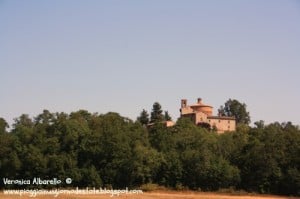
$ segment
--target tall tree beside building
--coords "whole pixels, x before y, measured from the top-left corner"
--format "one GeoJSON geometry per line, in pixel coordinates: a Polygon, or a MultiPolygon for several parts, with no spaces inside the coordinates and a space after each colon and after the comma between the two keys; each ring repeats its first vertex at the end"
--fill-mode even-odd
{"type": "Polygon", "coordinates": [[[137,122],[138,121],[143,125],[147,125],[149,122],[149,114],[148,113],[144,108],[140,114],[141,115],[137,118],[137,122]]]}
{"type": "Polygon", "coordinates": [[[153,106],[151,114],[150,122],[153,123],[163,121],[164,119],[163,111],[160,104],[157,102],[156,101],[153,105],[153,106]]]}
{"type": "Polygon", "coordinates": [[[224,116],[235,117],[238,124],[244,124],[248,125],[250,122],[250,117],[249,113],[246,109],[246,104],[244,103],[242,103],[235,99],[230,99],[226,101],[224,106],[221,106],[219,110],[218,109],[219,115],[224,116]]]}
{"type": "Polygon", "coordinates": [[[165,121],[171,121],[172,119],[168,112],[169,111],[165,111],[164,113],[164,117],[165,121]]]}

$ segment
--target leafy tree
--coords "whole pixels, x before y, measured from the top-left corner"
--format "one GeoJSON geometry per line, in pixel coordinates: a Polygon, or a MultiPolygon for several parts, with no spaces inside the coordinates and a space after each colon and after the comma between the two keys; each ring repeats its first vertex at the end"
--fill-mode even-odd
{"type": "MultiPolygon", "coordinates": [[[[212,128],[210,124],[205,122],[200,122],[202,123],[198,123],[198,127],[199,126],[208,130],[211,130],[212,128]]],[[[216,131],[216,128],[215,129],[216,131]]]]}
{"type": "Polygon", "coordinates": [[[96,153],[97,162],[95,162],[95,166],[98,170],[104,185],[105,184],[113,185],[117,187],[120,187],[128,182],[127,173],[129,172],[128,163],[130,159],[131,155],[131,143],[130,136],[131,132],[130,129],[132,121],[125,118],[116,113],[107,113],[107,114],[99,116],[99,119],[101,123],[100,136],[98,142],[99,147],[98,151],[100,152],[96,153]]]}
{"type": "Polygon", "coordinates": [[[160,152],[166,152],[173,148],[174,146],[174,141],[172,137],[172,133],[168,127],[161,123],[155,123],[149,130],[149,141],[151,144],[151,146],[160,152]]]}
{"type": "Polygon", "coordinates": [[[164,120],[167,121],[171,121],[172,119],[167,110],[166,112],[165,110],[164,115],[164,120]]]}
{"type": "Polygon", "coordinates": [[[265,127],[265,124],[263,120],[259,120],[259,121],[254,122],[254,124],[257,128],[262,129],[265,127]]]}
{"type": "MultiPolygon", "coordinates": [[[[174,127],[166,127],[163,123],[164,117],[160,104],[156,103],[151,116],[156,119],[151,128],[144,128],[140,121],[135,122],[116,113],[98,114],[92,114],[84,110],[75,111],[70,114],[62,113],[51,113],[46,110],[36,116],[34,121],[24,114],[17,118],[10,131],[6,130],[7,125],[5,121],[0,119],[0,176],[17,179],[39,177],[49,179],[55,177],[63,180],[67,177],[73,178],[72,186],[84,187],[91,186],[106,186],[119,188],[140,186],[145,183],[155,183],[169,187],[209,190],[214,190],[231,187],[266,193],[294,195],[300,195],[300,128],[289,122],[281,123],[277,122],[267,125],[261,121],[255,122],[256,127],[251,127],[246,123],[239,123],[235,132],[229,132],[222,134],[212,133],[204,128],[200,128],[187,118],[180,118],[174,127]]],[[[4,186],[0,182],[0,189],[4,186]]]]}
{"type": "Polygon", "coordinates": [[[161,106],[158,102],[155,102],[153,105],[153,106],[151,114],[150,122],[153,123],[160,122],[164,120],[164,115],[162,114],[163,112],[161,106]]]}
{"type": "Polygon", "coordinates": [[[102,186],[102,181],[100,176],[96,169],[92,164],[89,168],[83,168],[81,172],[82,173],[84,177],[82,178],[82,182],[83,184],[87,184],[91,186],[92,187],[98,187],[102,186]]]}
{"type": "Polygon", "coordinates": [[[141,115],[137,118],[137,122],[138,121],[143,125],[147,125],[149,122],[149,114],[148,113],[144,108],[140,114],[141,115]]]}
{"type": "Polygon", "coordinates": [[[15,123],[14,122],[13,127],[17,127],[19,125],[23,125],[21,126],[27,127],[29,128],[33,126],[34,124],[32,120],[29,116],[28,114],[23,114],[18,118],[14,119],[15,123]]]}
{"type": "Polygon", "coordinates": [[[172,187],[176,188],[178,185],[182,185],[182,179],[183,173],[184,171],[182,166],[182,162],[180,158],[180,155],[176,150],[172,149],[162,154],[163,155],[163,159],[161,165],[159,169],[156,177],[156,181],[160,184],[164,185],[168,187],[172,187]]]}
{"type": "Polygon", "coordinates": [[[289,167],[286,172],[286,174],[282,177],[280,185],[278,191],[278,193],[289,195],[300,195],[300,172],[299,168],[292,167],[289,167]]]}
{"type": "Polygon", "coordinates": [[[6,128],[10,127],[9,126],[6,121],[2,118],[0,118],[0,134],[6,132],[6,128]]]}
{"type": "MultiPolygon", "coordinates": [[[[16,137],[9,133],[2,133],[4,134],[0,134],[0,176],[7,177],[15,177],[19,172],[22,163],[17,155],[18,151],[15,146],[18,144],[18,140],[16,137]]],[[[1,185],[3,183],[0,183],[0,187],[1,185]]]]}
{"type": "Polygon", "coordinates": [[[163,157],[162,153],[156,152],[158,151],[154,149],[149,146],[150,145],[146,146],[140,143],[137,143],[133,149],[133,155],[131,159],[128,163],[129,163],[130,171],[127,175],[130,174],[132,179],[132,180],[131,184],[135,186],[143,184],[150,183],[154,181],[154,177],[158,175],[158,171],[163,161],[163,157]]]}
{"type": "Polygon", "coordinates": [[[250,122],[250,116],[246,109],[246,104],[244,103],[242,103],[235,99],[228,99],[230,100],[226,101],[224,106],[221,106],[219,110],[218,109],[219,115],[224,116],[235,117],[238,124],[247,124],[247,126],[250,122]]]}
{"type": "Polygon", "coordinates": [[[51,123],[54,117],[52,113],[51,113],[47,110],[43,110],[43,113],[38,115],[35,119],[35,123],[50,124],[50,121],[51,123]]]}
{"type": "Polygon", "coordinates": [[[44,156],[42,152],[38,147],[33,145],[34,144],[29,144],[28,146],[24,146],[24,149],[20,155],[22,163],[23,163],[22,166],[21,170],[22,176],[25,179],[31,178],[34,176],[45,176],[45,175],[47,171],[47,157],[44,156]]]}

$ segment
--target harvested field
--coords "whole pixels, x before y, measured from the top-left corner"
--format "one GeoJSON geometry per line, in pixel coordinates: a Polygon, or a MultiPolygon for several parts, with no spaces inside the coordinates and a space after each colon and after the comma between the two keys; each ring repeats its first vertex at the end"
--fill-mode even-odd
{"type": "Polygon", "coordinates": [[[120,194],[119,196],[115,196],[111,197],[112,196],[108,194],[102,195],[74,195],[76,194],[71,195],[61,194],[56,197],[53,195],[41,195],[34,197],[30,197],[28,194],[20,196],[18,195],[6,195],[3,193],[0,194],[0,199],[26,199],[30,198],[45,199],[54,199],[52,198],[63,199],[106,199],[110,198],[127,199],[295,199],[298,197],[271,196],[273,195],[232,195],[219,193],[201,192],[186,192],[166,191],[161,191],[157,192],[146,192],[138,194],[120,194]]]}

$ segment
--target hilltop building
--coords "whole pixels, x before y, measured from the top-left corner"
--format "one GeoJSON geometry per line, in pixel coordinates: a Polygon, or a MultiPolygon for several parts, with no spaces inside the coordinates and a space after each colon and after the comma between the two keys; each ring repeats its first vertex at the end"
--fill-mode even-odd
{"type": "Polygon", "coordinates": [[[216,129],[218,133],[222,133],[226,131],[235,131],[236,127],[236,121],[234,117],[219,116],[213,116],[213,107],[209,105],[207,105],[203,103],[201,98],[198,98],[197,103],[193,105],[187,105],[187,100],[182,98],[181,103],[181,110],[180,108],[181,117],[187,117],[191,119],[196,125],[207,127],[211,129],[216,129]]]}

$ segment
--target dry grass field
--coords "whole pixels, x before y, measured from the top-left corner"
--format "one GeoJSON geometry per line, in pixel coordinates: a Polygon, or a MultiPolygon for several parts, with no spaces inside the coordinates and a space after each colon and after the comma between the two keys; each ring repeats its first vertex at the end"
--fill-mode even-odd
{"type": "Polygon", "coordinates": [[[34,197],[30,197],[29,195],[21,195],[23,196],[15,195],[5,195],[4,193],[0,193],[0,199],[27,199],[31,198],[44,199],[55,199],[53,198],[62,199],[107,199],[111,198],[126,199],[286,199],[296,199],[296,197],[270,196],[272,195],[233,195],[217,193],[197,192],[186,192],[166,191],[159,191],[155,192],[146,192],[139,194],[122,194],[118,196],[112,196],[107,194],[105,195],[70,195],[62,194],[56,197],[52,195],[42,195],[34,197]]]}

